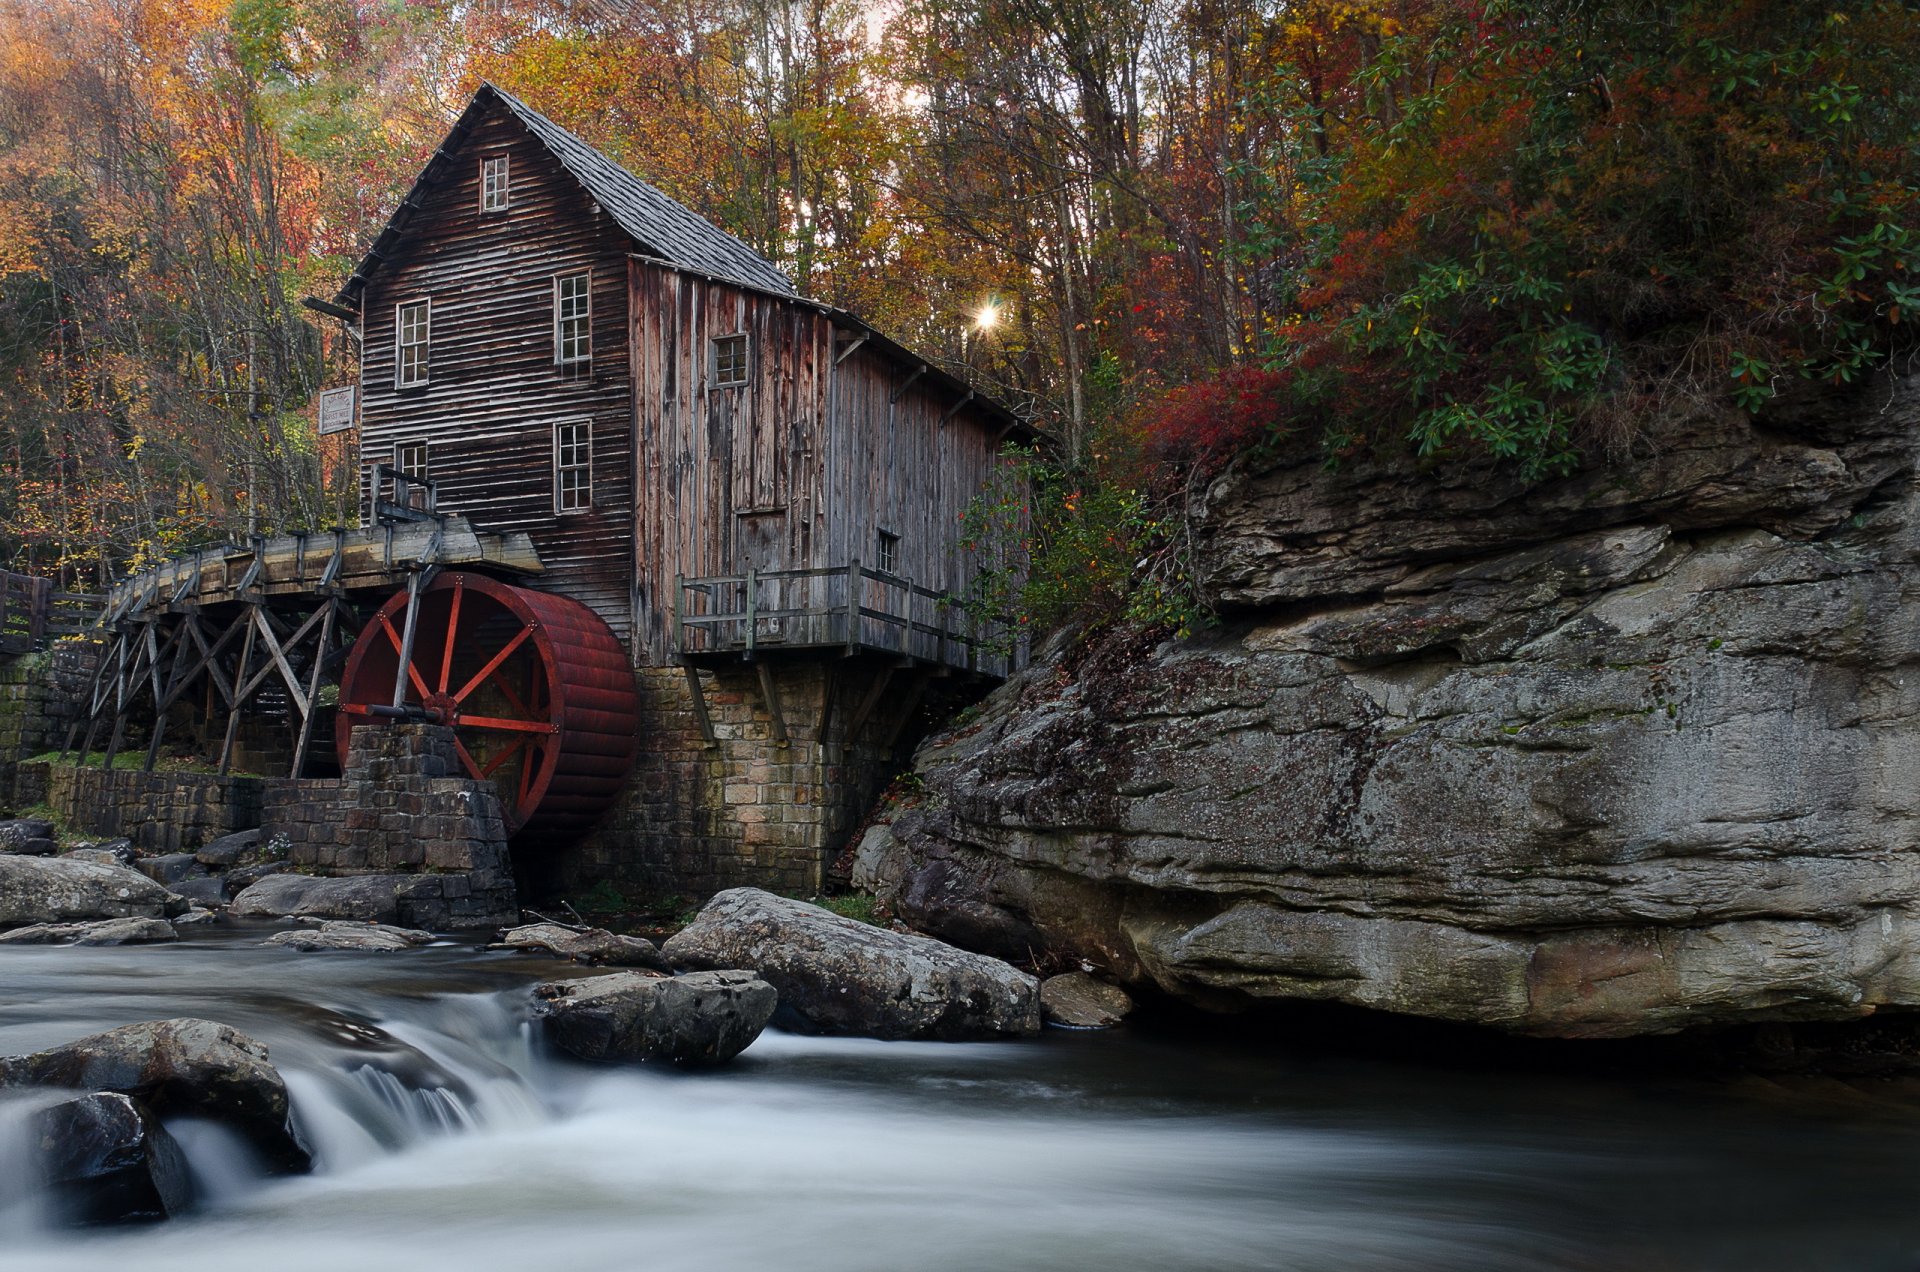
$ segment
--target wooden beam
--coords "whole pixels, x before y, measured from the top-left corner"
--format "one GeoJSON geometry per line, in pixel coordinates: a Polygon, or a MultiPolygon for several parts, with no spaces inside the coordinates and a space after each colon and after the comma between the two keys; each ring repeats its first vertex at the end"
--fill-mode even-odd
{"type": "Polygon", "coordinates": [[[939,424],[943,425],[976,397],[975,391],[970,389],[967,393],[943,413],[939,420],[939,424]]]}
{"type": "Polygon", "coordinates": [[[907,378],[904,382],[894,389],[889,398],[889,405],[894,405],[929,368],[926,364],[920,364],[907,378]]]}
{"type": "Polygon", "coordinates": [[[859,732],[888,688],[894,673],[894,666],[887,665],[880,668],[879,673],[850,720],[842,750],[843,756],[851,751],[859,732]]]}
{"type": "Polygon", "coordinates": [[[783,747],[789,746],[789,737],[775,683],[768,663],[760,662],[757,666],[759,682],[770,716],[776,746],[783,747]]]}
{"type": "Polygon", "coordinates": [[[682,666],[689,687],[694,713],[706,747],[715,748],[718,744],[709,713],[702,684],[697,670],[691,662],[682,661],[682,666]]]}
{"type": "Polygon", "coordinates": [[[236,692],[230,703],[226,730],[218,762],[218,773],[225,777],[230,771],[232,752],[236,737],[241,712],[248,694],[238,689],[246,680],[251,662],[255,628],[250,615],[245,615],[241,621],[245,628],[245,632],[239,666],[234,677],[236,692]]]}
{"type": "Polygon", "coordinates": [[[848,343],[834,358],[834,365],[837,366],[842,363],[870,339],[870,333],[863,333],[848,343]]]}
{"type": "Polygon", "coordinates": [[[314,705],[318,694],[326,650],[333,636],[336,610],[339,603],[331,597],[324,602],[324,616],[313,659],[306,698],[306,706],[303,711],[290,776],[295,779],[302,777],[312,735],[314,719],[317,711],[314,705]]]}
{"type": "Polygon", "coordinates": [[[894,749],[901,733],[914,715],[925,693],[928,682],[925,677],[916,677],[906,697],[904,704],[889,730],[883,743],[883,750],[890,754],[894,749]]]}

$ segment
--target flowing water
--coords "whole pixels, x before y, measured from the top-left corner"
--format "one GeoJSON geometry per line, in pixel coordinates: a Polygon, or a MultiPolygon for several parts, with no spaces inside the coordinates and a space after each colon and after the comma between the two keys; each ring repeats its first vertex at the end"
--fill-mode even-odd
{"type": "Polygon", "coordinates": [[[1278,1043],[1222,1043],[1140,1028],[975,1046],[764,1036],[728,1069],[706,1074],[578,1067],[543,1052],[526,1023],[527,985],[568,968],[451,943],[401,954],[305,954],[260,947],[257,929],[134,949],[0,948],[0,1054],[36,1049],[134,1020],[193,1015],[225,1021],[269,1044],[319,1164],[311,1177],[261,1181],[233,1136],[214,1124],[175,1124],[204,1201],[193,1215],[154,1227],[74,1232],[45,1228],[25,1184],[17,1132],[30,1099],[0,1101],[0,1268],[161,1272],[422,1272],[552,1266],[569,1272],[905,1269],[1339,1269],[1851,1269],[1920,1269],[1920,1116],[1851,1088],[1783,1093],[1765,1083],[1518,1075],[1338,1058],[1278,1043]]]}

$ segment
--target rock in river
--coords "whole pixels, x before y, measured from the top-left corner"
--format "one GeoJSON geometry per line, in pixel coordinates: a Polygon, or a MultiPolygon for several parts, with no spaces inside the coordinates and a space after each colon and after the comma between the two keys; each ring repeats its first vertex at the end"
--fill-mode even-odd
{"type": "Polygon", "coordinates": [[[185,1157],[176,1141],[146,1107],[127,1095],[100,1091],[68,1100],[36,1113],[31,1124],[30,1152],[58,1219],[68,1224],[89,1225],[163,1220],[184,1210],[192,1201],[192,1188],[185,1157]]]}
{"type": "Polygon", "coordinates": [[[288,947],[299,951],[350,950],[395,951],[431,943],[432,933],[386,925],[329,920],[315,929],[280,932],[267,939],[265,944],[288,947]]]}
{"type": "Polygon", "coordinates": [[[861,1035],[890,1039],[970,1040],[1035,1034],[1041,1026],[1037,980],[998,959],[961,950],[931,938],[894,932],[836,915],[816,906],[749,887],[717,893],[690,925],[667,942],[663,952],[676,968],[751,968],[778,990],[783,1016],[808,1032],[861,1035]]]}
{"type": "Polygon", "coordinates": [[[1132,999],[1123,989],[1082,972],[1071,972],[1050,977],[1042,983],[1040,991],[1042,1011],[1047,1022],[1067,1028],[1093,1029],[1106,1028],[1120,1023],[1133,1009],[1132,999]]]}
{"type": "Polygon", "coordinates": [[[668,970],[666,959],[652,942],[640,938],[616,934],[604,929],[575,930],[555,923],[538,923],[518,927],[506,932],[498,947],[545,952],[583,963],[668,970]]]}
{"type": "Polygon", "coordinates": [[[634,971],[547,983],[536,987],[537,1010],[553,1043],[576,1056],[591,1061],[665,1061],[690,1067],[715,1066],[731,1059],[757,1038],[777,1007],[777,991],[750,972],[723,969],[673,977],[634,971]]]}
{"type": "Polygon", "coordinates": [[[188,903],[141,873],[122,867],[60,857],[53,858],[0,855],[0,927],[127,917],[165,917],[185,911],[188,903]]]}
{"type": "Polygon", "coordinates": [[[336,877],[317,877],[292,873],[276,873],[263,876],[232,899],[229,912],[239,917],[320,917],[386,923],[398,918],[400,890],[416,877],[399,875],[367,875],[336,877]]]}
{"type": "Polygon", "coordinates": [[[200,1019],[183,1018],[128,1025],[27,1056],[0,1058],[0,1086],[50,1086],[114,1092],[138,1098],[159,1115],[200,1117],[228,1124],[251,1143],[274,1173],[302,1173],[310,1168],[310,1156],[292,1124],[286,1084],[268,1061],[267,1047],[228,1026],[200,1019]]]}
{"type": "Polygon", "coordinates": [[[0,933],[0,944],[53,944],[68,943],[86,946],[104,946],[171,942],[177,939],[177,932],[168,920],[152,918],[123,918],[64,924],[37,924],[0,933]]]}

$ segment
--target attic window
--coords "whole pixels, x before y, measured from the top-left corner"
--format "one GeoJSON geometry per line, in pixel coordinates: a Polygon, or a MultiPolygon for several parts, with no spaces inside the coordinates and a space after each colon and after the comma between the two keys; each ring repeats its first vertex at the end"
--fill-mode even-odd
{"type": "Polygon", "coordinates": [[[425,299],[398,304],[396,310],[395,355],[395,387],[402,388],[423,386],[428,383],[429,360],[430,302],[425,299]]]}
{"type": "Polygon", "coordinates": [[[712,343],[712,361],[710,383],[716,389],[746,385],[748,378],[749,352],[747,335],[737,334],[715,338],[712,343]]]}
{"type": "Polygon", "coordinates": [[[508,209],[510,200],[509,181],[509,158],[503,155],[484,158],[481,165],[480,211],[485,212],[502,212],[508,209]]]}

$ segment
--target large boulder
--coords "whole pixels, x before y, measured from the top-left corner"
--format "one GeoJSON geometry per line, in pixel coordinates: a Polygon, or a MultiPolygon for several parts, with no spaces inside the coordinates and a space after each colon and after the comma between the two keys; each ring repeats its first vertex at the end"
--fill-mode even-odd
{"type": "Polygon", "coordinates": [[[235,866],[226,870],[216,877],[222,882],[226,898],[234,898],[261,880],[269,876],[291,872],[293,868],[289,862],[277,860],[269,860],[251,864],[235,866]]]}
{"type": "Polygon", "coordinates": [[[166,917],[183,912],[188,903],[141,873],[123,867],[63,857],[28,857],[0,854],[0,927],[127,917],[166,917]]]}
{"type": "Polygon", "coordinates": [[[134,862],[134,868],[157,882],[168,885],[194,878],[204,877],[209,873],[193,853],[175,853],[141,858],[134,862]]]}
{"type": "Polygon", "coordinates": [[[752,1043],[773,1015],[779,1000],[775,988],[749,971],[721,970],[667,976],[635,970],[541,984],[535,988],[536,1011],[550,1040],[572,1055],[593,1062],[660,1061],[694,1068],[724,1064],[752,1043]]]}
{"type": "Polygon", "coordinates": [[[367,951],[390,952],[428,944],[434,939],[431,933],[381,924],[329,921],[316,928],[280,932],[267,939],[266,944],[302,951],[367,951]]]}
{"type": "Polygon", "coordinates": [[[310,1169],[310,1155],[291,1121],[287,1088],[270,1063],[266,1046],[228,1026],[200,1019],[181,1018],[128,1025],[27,1056],[0,1058],[0,1086],[48,1086],[114,1092],[135,1097],[161,1117],[200,1117],[228,1124],[256,1148],[267,1168],[276,1173],[299,1173],[310,1169]]]}
{"type": "Polygon", "coordinates": [[[755,971],[778,991],[784,1022],[809,1032],[858,1035],[889,1039],[971,1040],[1030,1035],[1040,1030],[1037,980],[999,959],[968,952],[927,937],[893,931],[839,916],[814,905],[748,887],[717,893],[691,924],[668,941],[662,951],[676,968],[743,968],[755,971]]]}
{"type": "Polygon", "coordinates": [[[666,959],[652,942],[641,938],[617,934],[599,928],[575,929],[552,923],[535,923],[508,930],[495,947],[545,953],[587,964],[647,968],[664,972],[670,969],[666,959]]]}
{"type": "Polygon", "coordinates": [[[234,896],[229,907],[230,914],[241,917],[305,917],[341,919],[390,924],[398,918],[403,891],[415,881],[415,876],[374,874],[336,877],[320,877],[291,873],[269,873],[234,896]]]}
{"type": "Polygon", "coordinates": [[[1196,535],[1222,625],[1185,641],[1124,629],[1044,654],[961,728],[930,739],[917,758],[918,796],[862,844],[854,875],[914,925],[987,951],[1050,951],[1096,962],[1122,980],[1225,1011],[1289,1000],[1325,1000],[1548,1036],[1615,1036],[1753,1021],[1849,1019],[1883,1008],[1920,1008],[1920,574],[1920,506],[1913,483],[1920,405],[1912,383],[1882,390],[1853,416],[1786,415],[1770,433],[1731,423],[1650,460],[1522,490],[1493,475],[1427,478],[1302,464],[1229,473],[1202,501],[1196,535]]]}
{"type": "Polygon", "coordinates": [[[0,932],[0,944],[72,944],[86,946],[108,946],[173,942],[178,935],[172,923],[164,919],[148,918],[124,918],[65,924],[39,924],[0,932]]]}
{"type": "Polygon", "coordinates": [[[55,1218],[69,1225],[87,1225],[158,1221],[184,1211],[193,1200],[193,1189],[184,1154],[178,1144],[146,1107],[125,1094],[98,1092],[67,1100],[34,1114],[28,1131],[32,1168],[40,1178],[55,1218]]]}
{"type": "Polygon", "coordinates": [[[265,831],[260,828],[253,828],[218,837],[201,846],[193,855],[201,865],[218,869],[226,869],[237,865],[261,860],[265,850],[265,831]]]}
{"type": "Polygon", "coordinates": [[[129,839],[120,838],[97,843],[81,843],[60,854],[63,858],[100,864],[131,866],[138,855],[129,839]]]}

